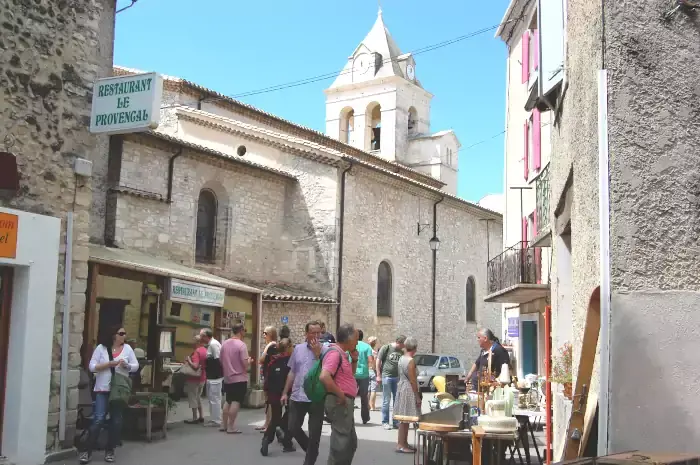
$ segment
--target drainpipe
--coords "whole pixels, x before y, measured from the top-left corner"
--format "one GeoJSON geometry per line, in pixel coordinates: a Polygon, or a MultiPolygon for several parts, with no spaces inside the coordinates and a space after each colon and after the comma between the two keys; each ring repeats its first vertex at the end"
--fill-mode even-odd
{"type": "Polygon", "coordinates": [[[610,209],[609,186],[609,152],[608,129],[608,90],[607,69],[600,69],[598,75],[598,134],[599,156],[599,210],[600,232],[600,373],[599,402],[598,439],[598,456],[608,455],[609,441],[610,348],[611,289],[610,262],[610,209]]]}
{"type": "Polygon", "coordinates": [[[60,372],[59,405],[59,444],[56,445],[59,449],[66,438],[67,390],[68,359],[69,345],[70,319],[72,267],[73,237],[73,212],[66,213],[66,243],[65,254],[63,304],[61,361],[60,372]]]}
{"type": "Polygon", "coordinates": [[[341,175],[340,196],[340,213],[339,224],[338,269],[337,303],[336,310],[336,334],[340,326],[341,306],[342,283],[344,240],[344,227],[345,207],[346,185],[346,174],[352,169],[353,165],[351,162],[348,167],[343,170],[341,175]]]}
{"type": "Polygon", "coordinates": [[[183,149],[181,146],[174,155],[170,157],[169,162],[168,180],[167,191],[167,202],[168,204],[172,203],[173,180],[174,176],[174,164],[176,159],[182,155],[183,149]]]}
{"type": "MultiPolygon", "coordinates": [[[[436,352],[435,344],[436,342],[436,276],[437,254],[437,249],[432,250],[432,305],[431,342],[432,353],[436,352]]],[[[436,238],[437,220],[437,205],[444,200],[444,195],[440,200],[436,201],[433,206],[433,237],[436,238]]]]}

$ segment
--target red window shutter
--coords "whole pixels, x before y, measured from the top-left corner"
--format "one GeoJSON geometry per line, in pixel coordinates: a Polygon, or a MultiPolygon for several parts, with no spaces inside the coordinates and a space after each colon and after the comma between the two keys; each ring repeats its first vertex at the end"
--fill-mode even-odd
{"type": "Polygon", "coordinates": [[[539,171],[541,167],[541,115],[539,110],[535,108],[532,115],[532,123],[533,153],[533,168],[535,171],[539,171]]]}
{"type": "Polygon", "coordinates": [[[537,30],[534,30],[532,36],[534,49],[533,50],[533,68],[534,70],[538,70],[539,64],[539,30],[535,29],[537,30]]]}
{"type": "Polygon", "coordinates": [[[525,121],[524,128],[524,151],[523,149],[524,157],[524,179],[527,181],[529,177],[529,126],[528,121],[525,121]]]}
{"type": "Polygon", "coordinates": [[[529,31],[524,31],[521,42],[522,46],[522,56],[521,60],[522,78],[522,83],[527,83],[529,80],[529,70],[530,66],[529,59],[530,37],[529,31]]]}

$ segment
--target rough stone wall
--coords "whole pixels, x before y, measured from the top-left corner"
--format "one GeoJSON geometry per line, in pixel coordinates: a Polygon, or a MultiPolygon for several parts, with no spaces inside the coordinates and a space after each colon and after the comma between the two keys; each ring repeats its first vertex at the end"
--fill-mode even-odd
{"type": "MultiPolygon", "coordinates": [[[[193,122],[180,120],[177,137],[238,157],[236,153],[237,148],[242,145],[246,147],[245,159],[272,168],[280,169],[297,177],[295,188],[288,191],[284,204],[285,238],[288,242],[287,250],[291,252],[294,260],[297,264],[295,280],[288,282],[299,287],[326,294],[330,297],[334,295],[337,248],[336,237],[337,233],[338,171],[336,167],[310,160],[268,144],[200,125],[193,122]]],[[[251,123],[231,112],[227,113],[220,109],[221,116],[251,123]]],[[[214,109],[214,105],[208,105],[207,109],[214,109]]],[[[255,134],[256,139],[262,134],[255,134]]]]}
{"type": "MultiPolygon", "coordinates": [[[[602,20],[600,3],[583,0],[570,0],[568,4],[567,54],[565,63],[568,83],[568,89],[564,98],[561,120],[551,131],[552,154],[550,164],[550,212],[551,224],[555,222],[554,212],[565,193],[565,182],[573,170],[573,200],[571,208],[571,233],[572,255],[571,259],[572,289],[571,305],[560,304],[557,274],[565,270],[559,270],[557,260],[558,249],[561,245],[553,230],[551,295],[552,299],[552,327],[557,328],[557,313],[564,312],[570,315],[573,323],[572,338],[574,380],[577,372],[586,314],[591,294],[599,284],[598,146],[597,99],[597,72],[601,63],[601,49],[602,20]]],[[[595,392],[598,385],[598,364],[596,364],[591,385],[595,392]]],[[[566,341],[553,334],[553,352],[566,341]]],[[[556,450],[564,437],[555,437],[554,446],[556,450]]]]}
{"type": "Polygon", "coordinates": [[[634,449],[696,452],[700,437],[697,377],[700,367],[696,354],[700,301],[700,199],[700,134],[695,123],[700,115],[700,86],[694,79],[700,67],[700,31],[697,26],[697,15],[680,12],[665,22],[655,19],[673,5],[667,2],[656,0],[641,3],[633,7],[612,1],[605,1],[605,60],[609,75],[609,118],[612,304],[611,355],[610,441],[612,452],[634,449]],[[654,421],[648,422],[649,411],[654,411],[654,421]]]}
{"type": "MultiPolygon", "coordinates": [[[[268,326],[272,326],[276,327],[279,334],[279,329],[283,326],[282,317],[288,317],[288,321],[287,325],[290,329],[290,338],[294,344],[300,343],[304,340],[305,326],[308,322],[314,320],[325,321],[332,332],[334,332],[334,324],[332,325],[332,317],[335,311],[335,305],[321,305],[303,302],[295,303],[278,303],[271,301],[263,301],[262,319],[261,330],[268,326]]],[[[261,345],[260,350],[264,349],[264,344],[261,340],[261,345]]]]}
{"type": "MultiPolygon", "coordinates": [[[[195,264],[195,233],[198,196],[202,188],[209,188],[216,194],[218,205],[218,228],[216,262],[209,267],[211,271],[230,277],[261,282],[268,281],[294,282],[298,278],[299,270],[307,277],[309,261],[300,260],[296,264],[289,237],[298,237],[301,233],[289,228],[285,221],[286,195],[293,196],[295,180],[226,162],[220,164],[207,156],[197,155],[186,149],[175,162],[172,205],[156,199],[127,194],[118,194],[115,228],[115,238],[118,245],[170,258],[191,266],[195,264]]],[[[125,141],[122,157],[120,185],[141,193],[167,197],[168,159],[175,153],[170,149],[138,139],[125,141]]]]}
{"type": "MultiPolygon", "coordinates": [[[[75,179],[72,168],[75,158],[88,158],[97,166],[103,155],[104,138],[90,135],[88,131],[93,80],[107,74],[111,68],[115,4],[113,0],[93,0],[77,2],[39,0],[34,2],[0,0],[0,132],[0,147],[16,155],[21,176],[19,195],[0,198],[0,205],[64,219],[67,211],[74,211],[74,239],[68,383],[68,442],[72,444],[72,435],[76,418],[77,394],[83,326],[90,226],[90,207],[95,179],[75,179]]],[[[51,386],[46,449],[54,447],[57,440],[61,346],[63,286],[65,259],[62,255],[59,262],[51,386]]],[[[65,225],[60,242],[65,244],[65,225]]]]}
{"type": "MultiPolygon", "coordinates": [[[[414,193],[376,180],[374,174],[354,167],[347,179],[346,227],[345,234],[341,322],[349,321],[364,329],[365,337],[378,336],[380,345],[392,341],[401,333],[417,337],[420,352],[431,352],[432,279],[432,254],[428,242],[432,234],[432,228],[426,228],[420,235],[416,235],[417,223],[432,224],[432,206],[435,200],[419,197],[414,193]],[[393,274],[393,313],[391,317],[376,317],[377,288],[377,269],[382,260],[389,261],[393,274]]],[[[501,331],[500,306],[482,302],[486,292],[486,223],[474,215],[457,208],[446,201],[438,206],[438,236],[441,242],[437,257],[436,320],[436,350],[459,356],[467,363],[475,357],[476,351],[475,333],[478,326],[490,326],[498,335],[501,331]],[[471,275],[475,277],[477,286],[476,310],[478,323],[466,323],[466,280],[471,275]]],[[[491,249],[496,250],[502,243],[500,222],[491,226],[491,249]]]]}

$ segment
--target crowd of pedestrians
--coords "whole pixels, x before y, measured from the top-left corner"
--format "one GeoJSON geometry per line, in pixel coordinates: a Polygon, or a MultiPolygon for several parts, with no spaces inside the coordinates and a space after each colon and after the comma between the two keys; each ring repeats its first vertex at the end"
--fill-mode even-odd
{"type": "MultiPolygon", "coordinates": [[[[339,325],[336,336],[328,331],[324,322],[310,321],[304,327],[304,341],[292,344],[288,327],[280,328],[266,327],[263,333],[264,347],[258,364],[266,398],[266,415],[264,425],[255,429],[263,433],[260,453],[266,457],[276,439],[281,444],[283,453],[295,451],[294,442],[305,452],[304,465],[315,465],[319,454],[319,447],[324,419],[331,427],[329,465],[350,465],[357,449],[354,409],[359,407],[362,424],[370,423],[370,411],[375,410],[377,389],[382,389],[382,423],[385,429],[399,428],[397,453],[415,453],[408,443],[408,420],[420,416],[420,400],[413,357],[417,348],[416,339],[399,336],[395,341],[376,350],[377,337],[369,337],[365,343],[363,331],[350,324],[339,325]],[[394,405],[394,419],[389,418],[392,401],[394,405]],[[306,419],[307,431],[302,428],[306,419]]],[[[254,361],[244,341],[246,330],[242,323],[232,326],[232,336],[222,343],[215,339],[211,329],[204,329],[194,338],[192,352],[185,360],[180,371],[186,376],[185,389],[192,417],[186,424],[205,424],[202,403],[202,393],[205,388],[210,414],[208,424],[227,434],[241,434],[236,421],[248,390],[248,382],[254,361]]],[[[87,464],[90,460],[95,443],[108,413],[110,417],[105,461],[114,462],[114,449],[119,444],[123,402],[115,402],[130,395],[129,375],[139,367],[132,349],[125,341],[126,335],[124,328],[116,327],[108,332],[95,350],[89,368],[95,375],[95,405],[94,420],[80,451],[80,463],[87,464]]]]}

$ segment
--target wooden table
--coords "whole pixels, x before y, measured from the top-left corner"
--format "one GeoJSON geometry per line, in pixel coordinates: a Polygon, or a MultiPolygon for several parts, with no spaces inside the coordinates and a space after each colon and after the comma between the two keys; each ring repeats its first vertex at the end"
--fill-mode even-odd
{"type": "Polygon", "coordinates": [[[146,438],[148,442],[152,442],[152,417],[154,409],[151,401],[156,398],[162,398],[165,412],[164,415],[164,420],[162,430],[162,437],[167,439],[168,406],[169,397],[168,393],[156,392],[137,392],[132,394],[132,398],[138,401],[143,400],[147,400],[147,406],[142,408],[146,411],[146,438]]]}
{"type": "Polygon", "coordinates": [[[480,426],[472,426],[472,465],[482,465],[482,448],[484,439],[496,441],[497,445],[497,465],[499,465],[503,454],[501,453],[503,442],[512,443],[516,442],[518,438],[518,432],[508,433],[488,433],[480,426]]]}

